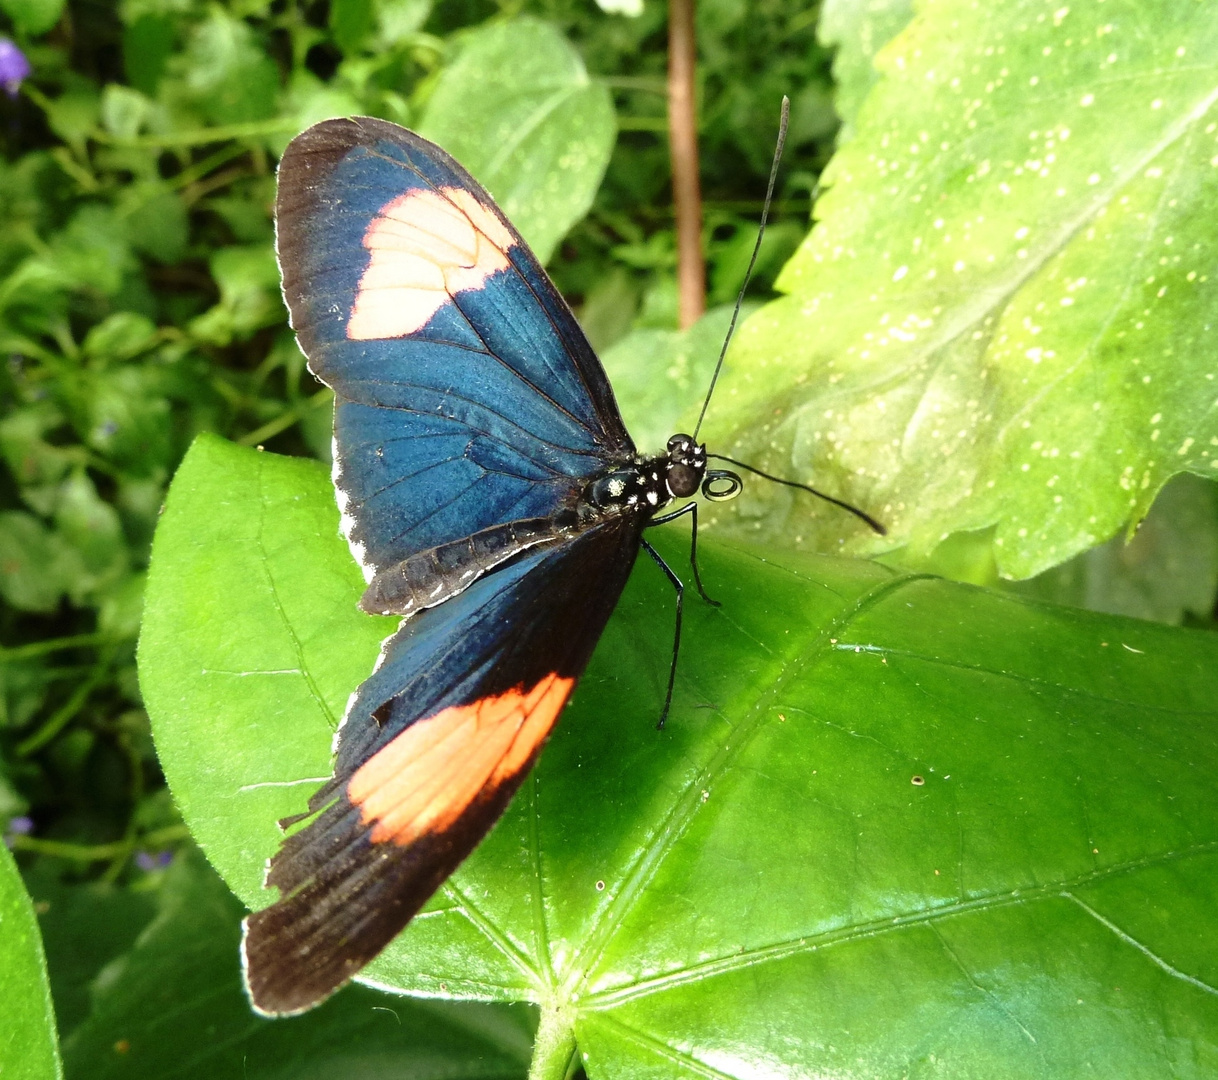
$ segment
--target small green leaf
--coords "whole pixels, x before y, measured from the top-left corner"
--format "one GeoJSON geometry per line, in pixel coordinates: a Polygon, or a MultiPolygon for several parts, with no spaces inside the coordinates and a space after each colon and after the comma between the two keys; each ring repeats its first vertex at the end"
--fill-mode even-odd
{"type": "MultiPolygon", "coordinates": [[[[950,0],[927,6],[877,56],[883,75],[858,114],[855,134],[828,166],[815,229],[778,280],[786,295],[757,314],[740,334],[736,381],[712,411],[710,441],[741,439],[740,455],[782,475],[813,482],[866,507],[890,528],[885,541],[857,532],[852,550],[876,552],[905,544],[916,562],[952,533],[993,528],[994,559],[1003,577],[1027,578],[1098,544],[1147,512],[1158,490],[1178,471],[1212,476],[1218,461],[1210,326],[1218,316],[1216,138],[1212,106],[1217,98],[1218,23],[1203,4],[1110,0],[1101,8],[950,0]]],[[[836,542],[843,528],[837,516],[813,519],[800,502],[792,514],[765,513],[769,533],[816,535],[823,544],[836,542]]]]}
{"type": "Polygon", "coordinates": [[[58,285],[66,289],[87,291],[104,296],[114,296],[123,285],[124,275],[135,267],[122,220],[109,207],[98,204],[83,204],[66,227],[53,238],[49,252],[40,259],[58,285]]]}
{"type": "Polygon", "coordinates": [[[128,240],[134,249],[151,257],[164,264],[172,264],[181,260],[185,254],[189,237],[189,223],[186,208],[178,194],[157,184],[135,185],[125,191],[119,207],[125,219],[128,240]]]}
{"type": "Polygon", "coordinates": [[[209,19],[196,27],[186,54],[179,58],[188,88],[208,118],[218,124],[242,123],[267,118],[273,114],[279,87],[278,71],[273,61],[259,48],[249,24],[230,16],[219,8],[213,8],[209,19]]]}
{"type": "Polygon", "coordinates": [[[270,242],[250,245],[221,248],[211,257],[211,271],[220,289],[221,299],[217,305],[194,320],[190,327],[192,334],[209,343],[225,346],[235,339],[244,339],[257,330],[278,322],[284,317],[279,285],[279,273],[273,248],[270,242]]]}
{"type": "Polygon", "coordinates": [[[65,5],[65,0],[0,0],[0,9],[11,18],[14,24],[22,33],[30,35],[40,35],[50,30],[59,20],[65,5]]]}
{"type": "Polygon", "coordinates": [[[381,43],[388,48],[407,41],[422,28],[432,10],[432,0],[379,0],[375,5],[381,43]]]}
{"type": "Polygon", "coordinates": [[[544,264],[567,231],[588,212],[605,171],[615,140],[615,117],[609,89],[589,76],[578,53],[554,27],[527,17],[483,26],[464,37],[458,57],[441,75],[419,126],[420,133],[444,147],[486,187],[544,264]]]}
{"type": "Polygon", "coordinates": [[[78,555],[57,535],[46,528],[36,517],[22,511],[2,511],[0,515],[0,593],[17,610],[49,612],[54,610],[67,585],[85,573],[78,555]]]}
{"type": "Polygon", "coordinates": [[[252,1014],[242,989],[238,953],[242,907],[200,857],[187,851],[172,863],[158,892],[160,910],[130,950],[107,967],[94,983],[91,1014],[65,1042],[64,1053],[69,1075],[98,1080],[138,1076],[144,1080],[210,1080],[221,1075],[256,1080],[289,1077],[399,1076],[473,1078],[524,1077],[530,1039],[528,1011],[499,1007],[402,1001],[361,987],[348,990],[306,1017],[273,1022],[252,1014]]]}
{"type": "Polygon", "coordinates": [[[70,579],[67,584],[74,601],[78,604],[101,589],[116,582],[127,568],[129,560],[120,520],[113,506],[100,498],[93,482],[82,469],[72,474],[60,485],[55,512],[57,535],[77,554],[81,571],[70,579]]]}
{"type": "Polygon", "coordinates": [[[150,12],[140,15],[125,27],[123,37],[123,61],[128,80],[133,87],[150,97],[155,96],[166,68],[175,43],[175,31],[172,16],[150,12]]]}
{"type": "MultiPolygon", "coordinates": [[[[1190,1055],[1199,1077],[1214,1069],[1218,1034],[1218,938],[1209,932],[1218,891],[1218,801],[1214,794],[1218,640],[1212,635],[1049,606],[862,563],[728,546],[706,538],[699,546],[703,582],[722,608],[689,599],[674,708],[664,732],[654,731],[672,644],[672,591],[649,561],[641,562],[541,763],[497,827],[409,929],[367,970],[379,984],[415,993],[543,1003],[535,1075],[560,1075],[575,1039],[590,1076],[702,1074],[741,1078],[802,1072],[848,1077],[927,1074],[951,1078],[1165,1074],[1190,1055]]],[[[354,613],[362,582],[337,532],[337,514],[323,470],[309,463],[236,449],[210,438],[198,441],[173,485],[155,543],[140,655],[143,687],[164,769],[185,819],[232,888],[253,905],[272,899],[260,886],[264,861],[280,843],[275,818],[300,811],[327,768],[336,714],[369,670],[391,622],[354,613]]],[[[683,566],[689,543],[680,534],[655,537],[672,565],[683,566]]]]}
{"type": "Polygon", "coordinates": [[[336,43],[344,53],[356,52],[371,32],[375,19],[373,0],[332,0],[330,5],[329,26],[336,43]]]}
{"type": "Polygon", "coordinates": [[[102,124],[109,133],[117,138],[124,139],[134,138],[146,122],[153,108],[153,103],[140,91],[112,82],[105,87],[102,95],[100,111],[102,124]]]}
{"type": "Polygon", "coordinates": [[[47,442],[46,434],[64,423],[64,418],[57,408],[49,402],[42,401],[11,412],[0,421],[0,450],[13,476],[20,485],[46,485],[55,483],[62,478],[77,458],[69,449],[47,442]]]}
{"type": "Polygon", "coordinates": [[[33,908],[11,855],[0,843],[0,999],[3,1003],[3,1022],[0,1026],[0,1075],[7,1080],[58,1080],[62,1075],[57,1042],[55,1019],[40,934],[33,908]]]}
{"type": "Polygon", "coordinates": [[[152,345],[156,336],[156,328],[150,319],[133,312],[124,311],[113,314],[91,328],[82,343],[82,351],[89,359],[106,363],[131,359],[152,345]]]}
{"type": "MultiPolygon", "coordinates": [[[[713,246],[712,253],[711,287],[708,294],[708,305],[733,305],[744,282],[752,261],[757,235],[751,222],[741,228],[739,224],[730,240],[713,246]]],[[[766,228],[753,270],[756,278],[763,280],[776,274],[800,245],[804,237],[804,228],[794,222],[773,222],[766,228]]]]}
{"type": "Polygon", "coordinates": [[[87,139],[94,134],[100,111],[100,96],[95,90],[81,87],[67,90],[49,102],[46,108],[48,123],[52,131],[83,156],[87,139]]]}
{"type": "MultiPolygon", "coordinates": [[[[18,729],[30,723],[43,706],[53,677],[40,657],[35,657],[23,660],[9,657],[0,667],[0,727],[18,729]]],[[[11,817],[27,807],[24,797],[9,785],[1,800],[11,817]]],[[[0,772],[5,768],[0,760],[0,772]]]]}
{"type": "Polygon", "coordinates": [[[171,427],[172,418],[169,402],[164,398],[164,374],[150,364],[128,364],[90,373],[87,383],[89,394],[81,404],[83,413],[77,422],[80,435],[86,443],[129,471],[131,479],[151,476],[162,482],[171,467],[175,452],[171,427]]]}
{"type": "Polygon", "coordinates": [[[98,629],[114,637],[135,639],[138,634],[143,612],[143,601],[146,578],[143,572],[127,576],[105,596],[98,610],[98,629]]]}
{"type": "MultiPolygon", "coordinates": [[[[269,244],[273,239],[273,224],[265,206],[259,201],[252,201],[247,198],[222,196],[208,200],[208,207],[220,215],[238,241],[242,243],[260,242],[269,244]]],[[[348,112],[326,115],[352,115],[348,112]]]]}
{"type": "MultiPolygon", "coordinates": [[[[9,823],[14,818],[29,810],[29,803],[6,775],[5,761],[0,760],[0,831],[9,833],[9,823]]],[[[0,677],[0,688],[5,696],[9,695],[9,670],[5,670],[0,677]]],[[[7,727],[8,716],[0,713],[0,727],[7,727]]]]}

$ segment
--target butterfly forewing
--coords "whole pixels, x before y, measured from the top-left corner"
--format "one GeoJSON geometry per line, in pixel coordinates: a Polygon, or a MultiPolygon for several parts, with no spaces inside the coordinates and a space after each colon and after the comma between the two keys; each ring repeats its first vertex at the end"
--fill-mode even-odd
{"type": "Polygon", "coordinates": [[[290,143],[280,166],[277,244],[291,319],[312,371],[336,391],[335,477],[347,535],[367,577],[416,553],[504,522],[551,514],[577,497],[587,477],[634,453],[604,373],[572,315],[526,245],[478,184],[443,151],[396,125],[361,117],[320,123],[290,143]]]}

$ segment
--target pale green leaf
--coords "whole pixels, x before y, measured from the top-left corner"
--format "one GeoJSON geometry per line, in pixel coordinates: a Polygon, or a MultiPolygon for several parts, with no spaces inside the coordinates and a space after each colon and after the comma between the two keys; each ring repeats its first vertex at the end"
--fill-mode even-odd
{"type": "Polygon", "coordinates": [[[843,125],[838,142],[844,142],[849,135],[863,101],[878,78],[874,65],[875,56],[884,45],[909,22],[912,15],[912,0],[823,0],[818,27],[818,38],[823,44],[836,48],[833,66],[836,87],[835,104],[843,125]]]}
{"type": "MultiPolygon", "coordinates": [[[[854,550],[879,551],[903,545],[915,563],[952,532],[992,528],[995,562],[1004,577],[1028,577],[1099,543],[1145,513],[1164,482],[1180,470],[1213,475],[1218,464],[1218,379],[1213,338],[1218,312],[1218,216],[1218,22],[1205,4],[1127,0],[1054,8],[1027,0],[998,6],[948,0],[927,6],[876,58],[883,76],[859,114],[856,133],[829,165],[816,228],[779,280],[786,295],[753,318],[740,334],[736,380],[712,411],[711,437],[742,439],[741,453],[782,474],[815,482],[862,505],[890,526],[887,541],[864,535],[836,516],[811,522],[802,502],[764,516],[770,534],[817,536],[823,544],[854,534],[854,550]]],[[[755,499],[773,494],[754,484],[755,499]]]]}

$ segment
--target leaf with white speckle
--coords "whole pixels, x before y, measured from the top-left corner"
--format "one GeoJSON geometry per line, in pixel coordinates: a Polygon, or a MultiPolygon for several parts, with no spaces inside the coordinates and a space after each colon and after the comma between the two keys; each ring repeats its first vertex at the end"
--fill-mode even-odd
{"type": "Polygon", "coordinates": [[[825,45],[836,49],[833,66],[836,85],[835,104],[843,126],[838,138],[840,145],[851,132],[859,107],[878,77],[874,67],[875,55],[886,43],[909,22],[912,16],[912,0],[823,0],[817,38],[825,45]]]}
{"type": "MultiPolygon", "coordinates": [[[[951,532],[993,528],[994,557],[1003,576],[1026,578],[1095,545],[1145,513],[1162,485],[1179,471],[1218,476],[1218,341],[1218,228],[1218,22],[1206,5],[1120,0],[1059,6],[1021,1],[996,7],[951,0],[926,7],[876,58],[884,77],[860,110],[853,139],[830,164],[816,228],[779,279],[785,295],[744,326],[735,356],[736,385],[712,407],[710,437],[762,465],[839,492],[882,518],[891,530],[885,541],[855,533],[855,551],[906,547],[906,558],[921,559],[951,532]]],[[[840,536],[842,517],[753,485],[751,499],[782,499],[791,510],[763,518],[772,533],[840,536]]]]}

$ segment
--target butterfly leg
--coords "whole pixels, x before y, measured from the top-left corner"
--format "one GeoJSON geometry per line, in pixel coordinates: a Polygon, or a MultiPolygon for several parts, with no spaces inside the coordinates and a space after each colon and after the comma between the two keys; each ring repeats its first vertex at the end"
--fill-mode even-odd
{"type": "Polygon", "coordinates": [[[688,513],[692,518],[690,561],[697,590],[702,599],[713,606],[717,607],[721,606],[719,602],[708,596],[701,583],[696,554],[696,547],[698,531],[698,504],[691,501],[679,509],[652,519],[646,527],[650,527],[670,522],[688,513]]]}
{"type": "Polygon", "coordinates": [[[665,573],[676,590],[677,598],[674,643],[666,694],[660,718],[657,724],[657,730],[663,730],[670,708],[673,692],[679,652],[681,634],[684,588],[683,583],[663,558],[644,538],[640,544],[665,573]]]}

